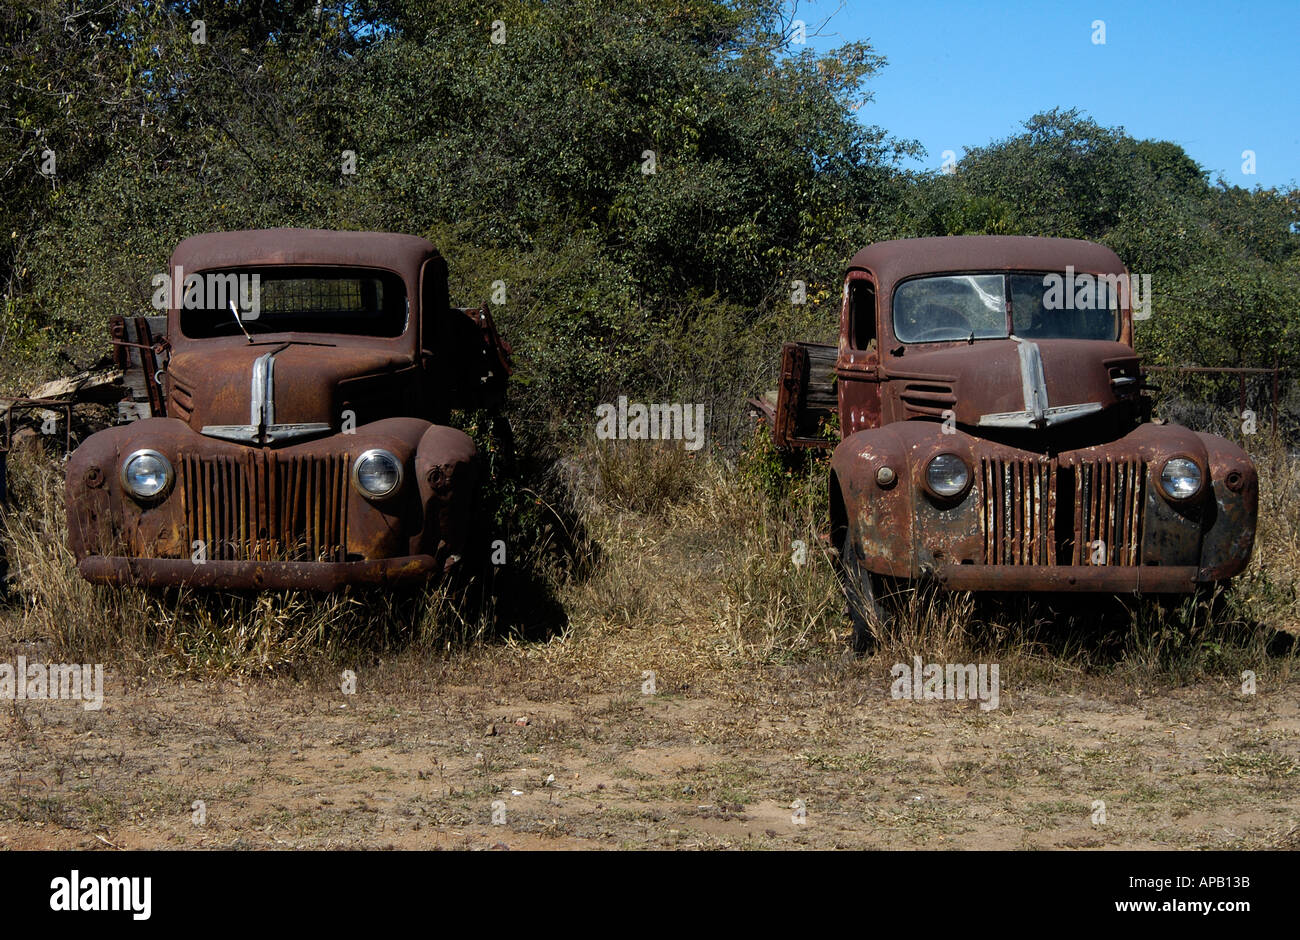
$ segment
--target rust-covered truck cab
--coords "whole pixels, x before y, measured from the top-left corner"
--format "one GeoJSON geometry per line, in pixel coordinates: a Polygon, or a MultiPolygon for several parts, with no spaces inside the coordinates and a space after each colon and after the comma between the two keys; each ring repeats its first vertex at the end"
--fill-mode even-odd
{"type": "Polygon", "coordinates": [[[447,425],[452,409],[499,406],[509,371],[509,348],[496,333],[487,312],[450,307],[445,263],[432,244],[422,238],[385,233],[279,229],[199,235],[177,246],[155,302],[167,308],[166,335],[144,358],[164,366],[144,380],[162,384],[162,414],[95,433],[76,450],[68,463],[66,493],[70,543],[82,575],[93,582],[240,588],[300,588],[330,590],[351,584],[397,584],[449,573],[464,556],[473,515],[478,470],[475,445],[467,435],[447,425]]]}
{"type": "Polygon", "coordinates": [[[817,423],[834,406],[842,435],[830,465],[832,539],[840,554],[859,646],[877,616],[882,578],[932,578],[946,588],[981,591],[1188,592],[1238,574],[1249,561],[1256,524],[1258,476],[1242,449],[1218,436],[1150,422],[1150,406],[1132,339],[1132,293],[1127,271],[1111,249],[1085,241],[1026,237],[964,236],[875,243],[853,257],[844,286],[838,348],[789,343],[784,351],[782,387],[772,417],[779,445],[817,445],[817,423]],[[837,393],[828,404],[823,380],[833,375],[837,393]]]}

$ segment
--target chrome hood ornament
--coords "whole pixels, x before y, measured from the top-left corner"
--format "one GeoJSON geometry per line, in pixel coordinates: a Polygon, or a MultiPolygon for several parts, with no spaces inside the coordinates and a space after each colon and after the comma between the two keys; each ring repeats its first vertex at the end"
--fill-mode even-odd
{"type": "Polygon", "coordinates": [[[253,364],[250,399],[250,420],[248,425],[206,425],[201,430],[202,435],[244,443],[268,444],[314,436],[331,432],[331,426],[326,423],[296,423],[276,424],[275,419],[274,390],[274,357],[277,351],[261,355],[253,364]]]}
{"type": "Polygon", "coordinates": [[[1041,429],[1070,421],[1101,411],[1103,407],[1102,403],[1097,402],[1051,407],[1049,402],[1041,353],[1037,344],[1012,335],[1008,337],[1017,343],[1024,404],[1024,411],[987,414],[981,416],[977,425],[988,427],[1023,428],[1041,429]]]}

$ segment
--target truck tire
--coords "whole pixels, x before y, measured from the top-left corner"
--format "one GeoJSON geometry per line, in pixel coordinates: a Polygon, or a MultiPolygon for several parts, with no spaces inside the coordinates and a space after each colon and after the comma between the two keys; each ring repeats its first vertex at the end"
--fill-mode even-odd
{"type": "Polygon", "coordinates": [[[886,614],[880,602],[880,582],[878,577],[862,567],[858,559],[850,530],[846,525],[840,550],[839,570],[848,608],[848,613],[852,626],[852,646],[855,653],[862,655],[875,648],[877,631],[886,624],[886,614]]]}

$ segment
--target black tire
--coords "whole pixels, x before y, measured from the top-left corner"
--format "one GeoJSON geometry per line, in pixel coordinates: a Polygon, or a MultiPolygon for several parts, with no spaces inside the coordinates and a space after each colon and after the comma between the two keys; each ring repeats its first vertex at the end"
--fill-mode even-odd
{"type": "Polygon", "coordinates": [[[852,627],[852,646],[855,653],[863,654],[875,649],[877,633],[886,623],[886,613],[880,602],[880,585],[878,577],[861,566],[849,529],[846,527],[842,538],[839,569],[848,608],[848,614],[852,627]]]}

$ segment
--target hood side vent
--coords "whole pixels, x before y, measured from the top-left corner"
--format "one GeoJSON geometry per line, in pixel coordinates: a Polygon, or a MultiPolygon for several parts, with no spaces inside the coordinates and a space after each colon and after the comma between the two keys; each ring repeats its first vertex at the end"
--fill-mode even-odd
{"type": "Polygon", "coordinates": [[[178,382],[173,375],[171,379],[171,386],[170,403],[177,418],[189,423],[194,411],[194,403],[192,390],[178,382]]]}
{"type": "Polygon", "coordinates": [[[951,386],[934,383],[908,383],[901,392],[899,397],[907,409],[913,414],[942,417],[944,411],[954,407],[957,399],[951,386]]]}

